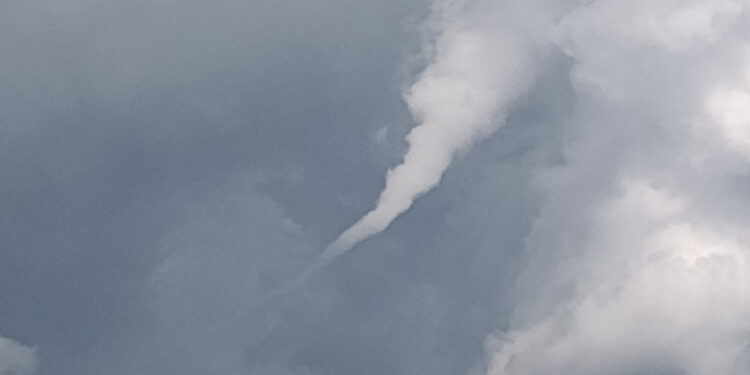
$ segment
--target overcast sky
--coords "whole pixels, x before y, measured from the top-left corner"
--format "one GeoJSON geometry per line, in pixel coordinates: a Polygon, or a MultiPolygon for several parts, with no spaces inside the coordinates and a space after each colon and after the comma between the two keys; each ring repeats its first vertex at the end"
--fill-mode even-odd
{"type": "Polygon", "coordinates": [[[743,0],[359,0],[135,0],[0,0],[0,373],[20,375],[391,375],[745,375],[750,373],[750,2],[743,0]]]}

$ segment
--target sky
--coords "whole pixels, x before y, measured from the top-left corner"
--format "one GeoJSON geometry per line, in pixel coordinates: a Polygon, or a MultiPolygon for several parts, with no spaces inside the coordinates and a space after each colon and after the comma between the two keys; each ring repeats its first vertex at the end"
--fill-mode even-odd
{"type": "Polygon", "coordinates": [[[347,375],[351,374],[514,375],[744,375],[750,373],[750,4],[745,0],[361,0],[235,0],[9,0],[0,3],[0,373],[20,375],[347,375]]]}

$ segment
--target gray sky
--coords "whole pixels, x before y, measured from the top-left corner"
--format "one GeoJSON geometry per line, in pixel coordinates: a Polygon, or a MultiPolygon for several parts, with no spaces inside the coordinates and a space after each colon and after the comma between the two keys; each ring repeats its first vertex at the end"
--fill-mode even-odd
{"type": "Polygon", "coordinates": [[[361,1],[37,0],[0,2],[0,371],[24,375],[236,374],[271,375],[426,374],[517,375],[746,374],[750,368],[750,110],[750,4],[743,0],[500,1],[361,1]],[[332,248],[342,255],[279,298],[268,297],[320,260],[320,253],[332,248]]]}

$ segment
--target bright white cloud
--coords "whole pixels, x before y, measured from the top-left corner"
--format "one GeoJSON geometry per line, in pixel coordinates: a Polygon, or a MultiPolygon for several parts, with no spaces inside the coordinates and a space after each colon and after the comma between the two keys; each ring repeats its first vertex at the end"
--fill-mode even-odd
{"type": "Polygon", "coordinates": [[[747,159],[740,167],[726,152],[750,157],[750,95],[746,81],[747,61],[740,46],[748,43],[740,25],[747,21],[747,1],[633,1],[601,0],[573,7],[551,27],[556,43],[571,60],[571,80],[577,99],[567,136],[567,165],[538,171],[539,184],[549,197],[527,241],[529,265],[517,288],[523,293],[510,329],[488,338],[487,375],[571,374],[746,374],[750,369],[750,233],[747,215],[728,207],[746,207],[747,195],[730,187],[740,181],[747,186],[747,159]]]}
{"type": "Polygon", "coordinates": [[[733,236],[708,229],[706,223],[691,223],[679,218],[681,209],[678,199],[662,192],[643,191],[643,186],[625,187],[626,193],[601,209],[608,214],[596,235],[603,237],[593,240],[591,252],[604,251],[604,256],[591,255],[585,264],[594,268],[577,279],[575,296],[556,307],[554,312],[535,324],[490,339],[488,346],[492,354],[488,375],[537,374],[620,374],[641,373],[740,374],[747,370],[743,363],[750,327],[750,250],[733,236]],[[639,225],[641,229],[631,232],[621,227],[639,225]]]}

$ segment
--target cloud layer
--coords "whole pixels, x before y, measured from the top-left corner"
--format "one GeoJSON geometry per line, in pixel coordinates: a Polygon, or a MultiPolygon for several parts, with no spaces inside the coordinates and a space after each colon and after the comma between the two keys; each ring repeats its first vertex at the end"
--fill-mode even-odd
{"type": "Polygon", "coordinates": [[[455,1],[327,0],[255,1],[226,0],[138,1],[39,0],[0,5],[0,267],[0,333],[32,347],[0,339],[0,371],[42,375],[359,374],[508,375],[553,374],[748,374],[750,255],[750,140],[750,17],[746,0],[455,1]],[[283,296],[270,297],[311,264],[329,266],[283,296]],[[353,222],[349,229],[318,259],[320,249],[353,222]],[[329,262],[356,244],[361,250],[329,262]]]}

